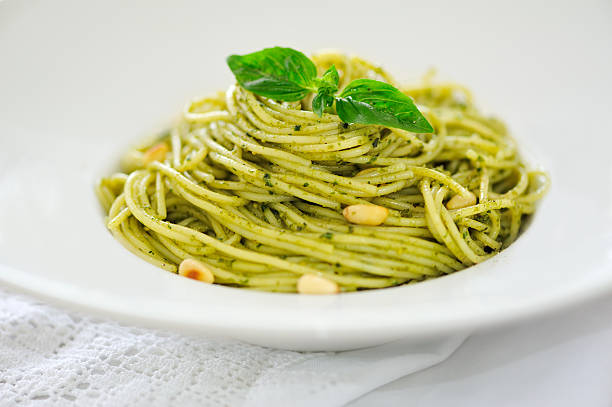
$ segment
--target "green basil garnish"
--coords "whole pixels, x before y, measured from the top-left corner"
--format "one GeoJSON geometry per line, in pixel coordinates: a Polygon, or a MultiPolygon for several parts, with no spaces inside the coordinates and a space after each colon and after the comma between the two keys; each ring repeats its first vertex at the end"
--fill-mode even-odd
{"type": "Polygon", "coordinates": [[[332,107],[335,100],[333,92],[324,89],[319,91],[315,96],[312,101],[312,107],[313,111],[319,116],[323,116],[322,115],[325,109],[332,107]]]}
{"type": "Polygon", "coordinates": [[[428,133],[433,132],[433,128],[417,108],[412,99],[391,85],[379,81],[368,79],[359,79],[351,82],[336,99],[336,110],[339,116],[343,121],[351,123],[374,124],[421,133],[428,133]]]}
{"type": "Polygon", "coordinates": [[[297,101],[303,98],[309,93],[316,90],[314,80],[317,75],[317,68],[310,59],[300,52],[289,48],[275,47],[244,55],[232,55],[227,58],[227,63],[241,86],[252,92],[265,97],[286,101],[297,101]]]}
{"type": "Polygon", "coordinates": [[[323,75],[321,78],[314,79],[318,88],[317,93],[313,99],[312,104],[313,111],[319,116],[322,116],[323,111],[327,108],[332,108],[335,99],[333,95],[338,91],[339,75],[334,65],[332,65],[323,75]]]}
{"type": "Polygon", "coordinates": [[[325,88],[334,89],[336,92],[338,89],[339,75],[334,65],[331,65],[321,78],[315,78],[315,82],[319,90],[325,88]]]}
{"type": "Polygon", "coordinates": [[[316,93],[312,103],[313,111],[320,117],[326,109],[332,108],[335,102],[337,115],[346,123],[354,123],[380,125],[420,133],[429,133],[435,130],[418,109],[411,98],[389,84],[369,79],[354,80],[338,95],[339,74],[333,64],[319,79],[315,64],[301,52],[289,48],[275,47],[244,55],[232,55],[226,59],[240,86],[258,95],[282,101],[299,101],[310,93],[316,93]]]}

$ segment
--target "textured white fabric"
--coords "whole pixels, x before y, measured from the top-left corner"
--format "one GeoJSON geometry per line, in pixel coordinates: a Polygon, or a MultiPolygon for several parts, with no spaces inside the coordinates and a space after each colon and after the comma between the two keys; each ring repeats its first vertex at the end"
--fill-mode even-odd
{"type": "Polygon", "coordinates": [[[612,402],[612,294],[532,321],[521,321],[513,325],[500,327],[473,335],[447,360],[429,369],[402,378],[378,389],[351,403],[347,407],[368,407],[389,406],[434,407],[460,406],[481,407],[611,407],[612,402]]]}
{"type": "Polygon", "coordinates": [[[120,325],[114,322],[76,315],[38,302],[27,297],[0,290],[0,406],[59,406],[68,405],[91,406],[286,406],[341,406],[380,386],[413,372],[433,365],[447,358],[463,341],[463,336],[414,347],[398,342],[376,348],[338,353],[305,353],[268,349],[235,341],[206,339],[120,325]]]}

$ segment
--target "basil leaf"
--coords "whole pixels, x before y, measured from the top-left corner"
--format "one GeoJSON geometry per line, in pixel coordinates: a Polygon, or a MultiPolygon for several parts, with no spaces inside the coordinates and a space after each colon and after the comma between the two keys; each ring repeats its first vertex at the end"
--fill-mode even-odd
{"type": "Polygon", "coordinates": [[[316,67],[312,61],[302,53],[290,48],[274,47],[244,55],[232,55],[227,58],[227,63],[241,86],[252,92],[265,97],[286,101],[298,101],[312,91],[317,91],[314,82],[317,75],[316,67]]]}
{"type": "Polygon", "coordinates": [[[313,99],[312,104],[313,110],[318,116],[322,116],[323,111],[327,108],[333,106],[334,100],[334,95],[338,90],[339,75],[334,65],[332,65],[323,75],[321,78],[316,78],[315,82],[318,88],[318,93],[313,99]]]}
{"type": "Polygon", "coordinates": [[[338,89],[326,88],[321,88],[317,94],[313,99],[312,104],[313,111],[320,117],[321,117],[325,109],[332,106],[334,102],[334,94],[338,89]]]}
{"type": "Polygon", "coordinates": [[[391,85],[386,83],[369,79],[359,79],[351,82],[336,99],[336,110],[340,118],[345,122],[350,123],[373,124],[402,129],[413,132],[424,133],[430,133],[435,130],[417,108],[412,99],[391,85]]]}
{"type": "Polygon", "coordinates": [[[324,87],[327,88],[333,88],[336,90],[338,89],[339,75],[334,65],[331,65],[321,78],[314,79],[316,84],[319,89],[324,87]]]}

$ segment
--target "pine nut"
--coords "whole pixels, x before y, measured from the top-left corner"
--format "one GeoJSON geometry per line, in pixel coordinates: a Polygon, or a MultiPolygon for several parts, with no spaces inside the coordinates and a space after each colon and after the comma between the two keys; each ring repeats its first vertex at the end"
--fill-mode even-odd
{"type": "Polygon", "coordinates": [[[188,258],[184,260],[180,263],[178,272],[182,276],[200,281],[207,283],[214,283],[214,276],[212,272],[202,263],[196,260],[188,258]]]}
{"type": "Polygon", "coordinates": [[[387,208],[381,206],[370,204],[359,204],[347,206],[343,211],[343,215],[347,221],[355,224],[375,226],[384,223],[388,216],[389,212],[387,208]]]}
{"type": "Polygon", "coordinates": [[[143,158],[145,165],[151,162],[156,161],[163,161],[165,157],[169,150],[167,143],[162,142],[154,145],[144,152],[143,158]]]}
{"type": "Polygon", "coordinates": [[[446,204],[447,209],[451,210],[454,209],[458,209],[462,208],[476,204],[476,197],[473,193],[469,192],[469,195],[463,195],[457,194],[452,197],[446,204]]]}
{"type": "Polygon", "coordinates": [[[337,283],[326,278],[317,275],[311,274],[303,274],[298,280],[297,285],[297,289],[298,293],[303,294],[335,294],[339,292],[339,288],[337,283]]]}

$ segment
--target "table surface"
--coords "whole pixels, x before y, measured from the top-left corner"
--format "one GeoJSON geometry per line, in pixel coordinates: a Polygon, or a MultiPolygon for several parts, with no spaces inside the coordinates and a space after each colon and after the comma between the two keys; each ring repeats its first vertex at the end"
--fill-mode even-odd
{"type": "MultiPolygon", "coordinates": [[[[243,384],[229,405],[269,406],[286,404],[272,402],[279,390],[306,406],[317,392],[329,406],[341,405],[337,399],[351,400],[341,393],[353,387],[362,395],[368,382],[386,383],[384,369],[397,369],[399,360],[409,368],[417,359],[409,357],[416,349],[404,352],[401,343],[393,350],[383,347],[341,354],[314,354],[278,351],[227,340],[183,336],[169,332],[157,332],[72,313],[42,304],[31,298],[12,294],[0,289],[0,322],[5,329],[0,337],[0,406],[21,405],[35,405],[32,400],[45,399],[44,405],[62,406],[69,396],[78,405],[114,405],[116,401],[130,399],[133,405],[146,405],[140,395],[148,394],[152,400],[148,406],[165,406],[170,399],[185,406],[216,405],[219,400],[228,401],[226,392],[217,390],[243,384]],[[318,387],[337,376],[344,384],[331,392],[318,387]],[[142,374],[147,371],[163,373],[153,378],[142,374]],[[316,375],[308,389],[308,373],[316,375]],[[180,398],[166,399],[167,394],[178,394],[180,398]],[[252,390],[263,397],[248,397],[252,390]],[[306,381],[298,385],[291,377],[306,381]],[[309,371],[303,362],[314,364],[309,371]]],[[[607,407],[612,405],[612,320],[612,292],[606,296],[554,314],[474,333],[445,360],[434,366],[400,378],[364,395],[348,404],[352,407],[405,405],[431,407],[458,406],[572,406],[607,407]]]]}
{"type": "Polygon", "coordinates": [[[412,406],[442,407],[447,406],[494,406],[498,407],[513,406],[526,407],[548,405],[559,407],[573,406],[608,407],[612,405],[612,319],[612,294],[574,308],[550,316],[474,334],[447,360],[431,368],[405,377],[382,387],[351,403],[349,407],[359,407],[389,405],[404,405],[408,400],[412,406]]]}

